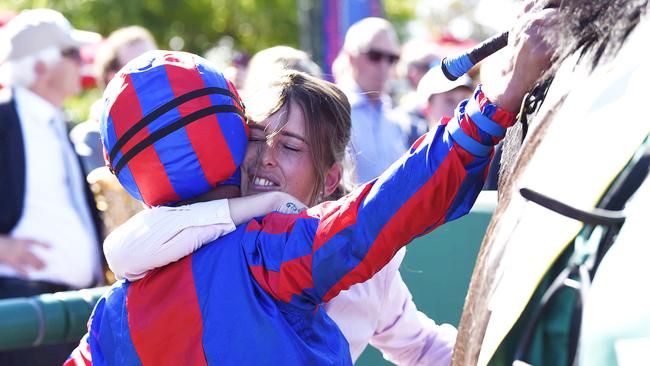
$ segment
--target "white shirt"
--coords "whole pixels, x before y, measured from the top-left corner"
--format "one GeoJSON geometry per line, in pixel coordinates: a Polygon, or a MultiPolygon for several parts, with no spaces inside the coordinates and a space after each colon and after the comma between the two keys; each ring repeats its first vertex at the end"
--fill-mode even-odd
{"type": "Polygon", "coordinates": [[[349,289],[343,292],[324,305],[326,312],[337,324],[348,341],[353,362],[357,360],[369,343],[381,351],[386,359],[399,365],[425,365],[446,366],[451,364],[451,358],[457,334],[457,330],[452,325],[446,324],[439,325],[422,313],[418,311],[410,293],[399,272],[399,268],[405,255],[405,248],[402,248],[386,266],[368,281],[354,285],[349,289]]]}
{"type": "MultiPolygon", "coordinates": [[[[390,262],[370,280],[356,285],[341,293],[324,306],[327,313],[337,324],[348,341],[353,362],[355,362],[369,343],[382,351],[387,359],[400,365],[449,365],[457,333],[456,329],[448,324],[439,325],[417,310],[411,295],[398,270],[405,254],[403,247],[390,262]]],[[[146,271],[175,261],[199,248],[204,243],[210,242],[220,235],[224,235],[234,229],[225,201],[219,200],[175,208],[159,207],[141,212],[108,236],[104,244],[105,255],[111,269],[117,270],[116,276],[134,280],[143,277],[146,271]],[[228,223],[222,223],[223,213],[228,213],[228,223]],[[130,276],[134,271],[136,276],[130,276]]]]}
{"type": "MultiPolygon", "coordinates": [[[[70,198],[62,144],[68,144],[68,141],[61,141],[61,128],[65,131],[62,112],[45,100],[27,89],[17,88],[13,91],[23,137],[25,157],[25,195],[22,215],[17,224],[10,233],[10,237],[36,240],[49,244],[50,248],[33,247],[33,252],[45,262],[46,266],[40,270],[32,270],[27,278],[68,285],[77,288],[91,286],[99,261],[96,241],[93,227],[84,224],[85,220],[82,216],[85,212],[77,212],[70,198]]],[[[23,277],[7,265],[0,265],[0,276],[9,277],[23,277]]],[[[73,168],[81,170],[77,163],[73,168]]]]}

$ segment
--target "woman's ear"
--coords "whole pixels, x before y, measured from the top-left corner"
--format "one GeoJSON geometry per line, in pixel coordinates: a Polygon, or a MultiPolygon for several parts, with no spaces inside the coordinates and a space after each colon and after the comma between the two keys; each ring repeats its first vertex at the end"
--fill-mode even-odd
{"type": "Polygon", "coordinates": [[[332,165],[327,171],[324,177],[323,197],[327,197],[331,195],[337,188],[342,178],[343,168],[341,164],[337,162],[332,165]]]}

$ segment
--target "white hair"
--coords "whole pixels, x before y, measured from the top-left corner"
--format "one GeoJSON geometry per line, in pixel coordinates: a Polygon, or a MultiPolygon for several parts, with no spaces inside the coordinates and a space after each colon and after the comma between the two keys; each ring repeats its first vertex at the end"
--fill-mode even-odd
{"type": "Polygon", "coordinates": [[[316,64],[306,52],[287,46],[281,45],[264,49],[258,52],[250,59],[244,87],[244,93],[251,93],[260,88],[264,89],[276,80],[278,76],[289,70],[293,70],[303,72],[315,77],[319,78],[323,77],[321,68],[316,64]]]}
{"type": "Polygon", "coordinates": [[[385,19],[376,17],[367,17],[353,24],[346,33],[343,48],[348,54],[356,55],[363,51],[371,42],[376,35],[385,31],[389,38],[395,45],[399,46],[399,41],[394,28],[390,22],[385,19]]]}
{"type": "Polygon", "coordinates": [[[331,67],[332,75],[334,79],[337,84],[342,85],[346,84],[352,76],[351,66],[350,63],[349,58],[345,57],[343,53],[339,53],[333,62],[331,67]]]}
{"type": "Polygon", "coordinates": [[[8,60],[0,65],[0,84],[6,86],[31,87],[37,79],[36,66],[40,61],[47,69],[58,63],[62,57],[61,52],[57,46],[50,46],[30,55],[14,60],[8,60]]]}

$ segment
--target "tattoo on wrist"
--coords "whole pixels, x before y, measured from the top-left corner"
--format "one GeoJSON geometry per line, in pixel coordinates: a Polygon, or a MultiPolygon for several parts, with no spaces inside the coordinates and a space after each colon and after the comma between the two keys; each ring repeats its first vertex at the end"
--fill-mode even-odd
{"type": "Polygon", "coordinates": [[[294,213],[299,213],[300,211],[296,205],[292,202],[287,202],[285,205],[289,212],[294,213]]]}

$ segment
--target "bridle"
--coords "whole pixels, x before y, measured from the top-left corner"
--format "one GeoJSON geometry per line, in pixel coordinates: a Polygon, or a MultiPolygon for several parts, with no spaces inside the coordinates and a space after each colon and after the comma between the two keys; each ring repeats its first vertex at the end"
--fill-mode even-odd
{"type": "Polygon", "coordinates": [[[525,94],[517,117],[517,122],[521,123],[522,132],[520,144],[522,144],[527,134],[529,125],[529,116],[530,116],[538,112],[546,97],[551,84],[555,76],[550,76],[535,85],[535,87],[529,92],[525,94]]]}

